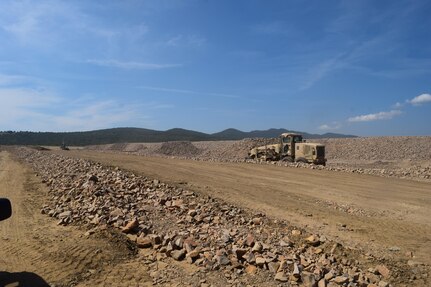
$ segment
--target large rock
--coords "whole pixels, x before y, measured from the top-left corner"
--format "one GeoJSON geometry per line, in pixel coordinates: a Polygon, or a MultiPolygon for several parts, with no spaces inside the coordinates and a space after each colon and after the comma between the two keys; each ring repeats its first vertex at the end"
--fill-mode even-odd
{"type": "Polygon", "coordinates": [[[288,280],[288,278],[284,272],[277,272],[274,278],[276,280],[282,282],[287,282],[288,280]]]}
{"type": "Polygon", "coordinates": [[[148,248],[152,247],[152,242],[151,238],[145,237],[137,237],[136,239],[136,243],[139,248],[148,248]]]}
{"type": "Polygon", "coordinates": [[[179,250],[175,250],[171,252],[171,257],[176,260],[179,261],[183,260],[185,257],[186,253],[187,252],[183,249],[179,250]]]}
{"type": "Polygon", "coordinates": [[[254,275],[257,271],[257,267],[253,265],[249,265],[245,268],[245,272],[248,274],[254,275]]]}
{"type": "Polygon", "coordinates": [[[63,219],[71,216],[72,214],[72,212],[70,211],[65,211],[61,213],[58,215],[58,218],[63,219]]]}
{"type": "Polygon", "coordinates": [[[390,270],[384,265],[377,265],[375,268],[377,272],[385,278],[389,277],[390,273],[390,270]]]}
{"type": "Polygon", "coordinates": [[[307,244],[314,246],[318,246],[320,243],[319,237],[315,235],[312,235],[308,237],[304,240],[308,243],[307,244]]]}
{"type": "Polygon", "coordinates": [[[136,219],[134,219],[130,221],[126,226],[122,228],[122,232],[125,233],[129,233],[134,231],[139,225],[139,221],[136,219]]]}
{"type": "Polygon", "coordinates": [[[266,264],[266,259],[263,257],[259,257],[261,256],[255,258],[255,262],[257,266],[262,267],[266,264]]]}
{"type": "Polygon", "coordinates": [[[349,281],[349,278],[344,276],[338,276],[334,278],[333,281],[334,283],[335,281],[335,283],[340,285],[345,283],[349,281]]]}

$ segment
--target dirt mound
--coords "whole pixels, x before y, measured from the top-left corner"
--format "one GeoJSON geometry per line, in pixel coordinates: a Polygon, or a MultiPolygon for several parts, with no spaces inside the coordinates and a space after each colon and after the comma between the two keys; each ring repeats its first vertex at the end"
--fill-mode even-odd
{"type": "Polygon", "coordinates": [[[32,146],[29,148],[32,148],[39,151],[47,151],[51,150],[51,149],[41,146],[32,146]]]}
{"type": "Polygon", "coordinates": [[[139,152],[144,150],[148,148],[142,144],[138,143],[128,143],[130,144],[126,144],[122,151],[129,152],[139,152]]]}
{"type": "Polygon", "coordinates": [[[126,149],[127,143],[115,143],[111,145],[110,150],[119,151],[124,151],[125,147],[126,149]]]}
{"type": "Polygon", "coordinates": [[[173,156],[190,156],[190,157],[199,155],[202,151],[190,142],[188,141],[176,141],[174,142],[167,142],[163,143],[157,151],[159,153],[164,155],[173,156]]]}
{"type": "Polygon", "coordinates": [[[136,153],[141,152],[148,148],[145,144],[139,143],[113,143],[115,144],[95,145],[87,146],[84,148],[88,150],[103,151],[107,151],[126,152],[131,152],[136,153]]]}

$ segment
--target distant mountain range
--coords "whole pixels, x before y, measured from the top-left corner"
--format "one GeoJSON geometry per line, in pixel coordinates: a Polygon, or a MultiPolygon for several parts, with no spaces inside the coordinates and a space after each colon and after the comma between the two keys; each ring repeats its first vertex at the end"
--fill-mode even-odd
{"type": "MultiPolygon", "coordinates": [[[[274,138],[285,132],[296,132],[285,129],[278,129],[258,130],[246,132],[231,128],[217,133],[209,134],[178,128],[162,131],[140,128],[114,128],[100,130],[80,132],[16,132],[10,131],[0,132],[0,145],[36,145],[59,146],[63,141],[66,145],[75,146],[106,144],[112,143],[151,142],[182,141],[240,140],[246,138],[274,138]]],[[[304,138],[308,139],[323,138],[336,138],[355,137],[357,136],[331,133],[319,134],[311,134],[303,132],[297,132],[303,134],[304,138]]]]}

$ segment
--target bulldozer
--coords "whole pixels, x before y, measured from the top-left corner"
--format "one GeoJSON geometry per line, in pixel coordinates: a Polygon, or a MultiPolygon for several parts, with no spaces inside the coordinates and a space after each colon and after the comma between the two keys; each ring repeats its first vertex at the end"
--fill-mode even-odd
{"type": "Polygon", "coordinates": [[[325,150],[325,146],[317,143],[306,143],[301,134],[293,133],[282,133],[279,138],[279,142],[275,144],[261,146],[251,149],[248,154],[250,159],[257,159],[265,161],[280,161],[296,162],[309,163],[326,166],[325,150]]]}

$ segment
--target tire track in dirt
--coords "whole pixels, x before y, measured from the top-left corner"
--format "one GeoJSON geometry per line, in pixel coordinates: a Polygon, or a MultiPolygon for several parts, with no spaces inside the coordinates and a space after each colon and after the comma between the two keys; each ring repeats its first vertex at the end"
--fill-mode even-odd
{"type": "MultiPolygon", "coordinates": [[[[12,159],[8,153],[0,152],[0,197],[6,197],[11,200],[13,209],[13,216],[0,224],[0,286],[13,280],[24,280],[21,272],[31,272],[43,278],[46,282],[60,286],[72,286],[83,280],[93,277],[102,272],[108,272],[115,266],[121,266],[121,263],[133,257],[131,252],[127,248],[126,244],[120,240],[111,240],[109,232],[102,234],[94,234],[89,237],[84,235],[84,231],[76,227],[70,227],[58,226],[55,221],[45,215],[39,214],[46,191],[35,176],[23,166],[12,159]]],[[[111,286],[117,285],[115,280],[111,280],[111,286]]],[[[27,286],[25,281],[21,281],[20,286],[27,286]]],[[[122,278],[114,278],[118,281],[122,278]]]]}
{"type": "Polygon", "coordinates": [[[129,249],[130,245],[125,236],[117,231],[99,231],[89,236],[84,235],[86,230],[75,226],[60,226],[51,218],[40,213],[40,209],[47,194],[47,188],[27,168],[13,160],[7,152],[0,152],[0,197],[8,197],[13,203],[13,216],[0,224],[0,281],[0,286],[19,281],[21,287],[31,286],[35,287],[34,280],[40,277],[47,282],[57,287],[68,286],[152,286],[156,284],[160,286],[195,286],[199,280],[204,280],[214,286],[225,286],[226,277],[218,273],[204,273],[196,275],[196,271],[186,262],[177,262],[170,258],[166,258],[159,260],[153,251],[146,250],[137,255],[129,249]],[[30,272],[34,275],[30,279],[24,276],[23,272],[30,272]],[[154,273],[162,270],[163,265],[163,273],[159,273],[157,278],[153,278],[154,273]]]}

